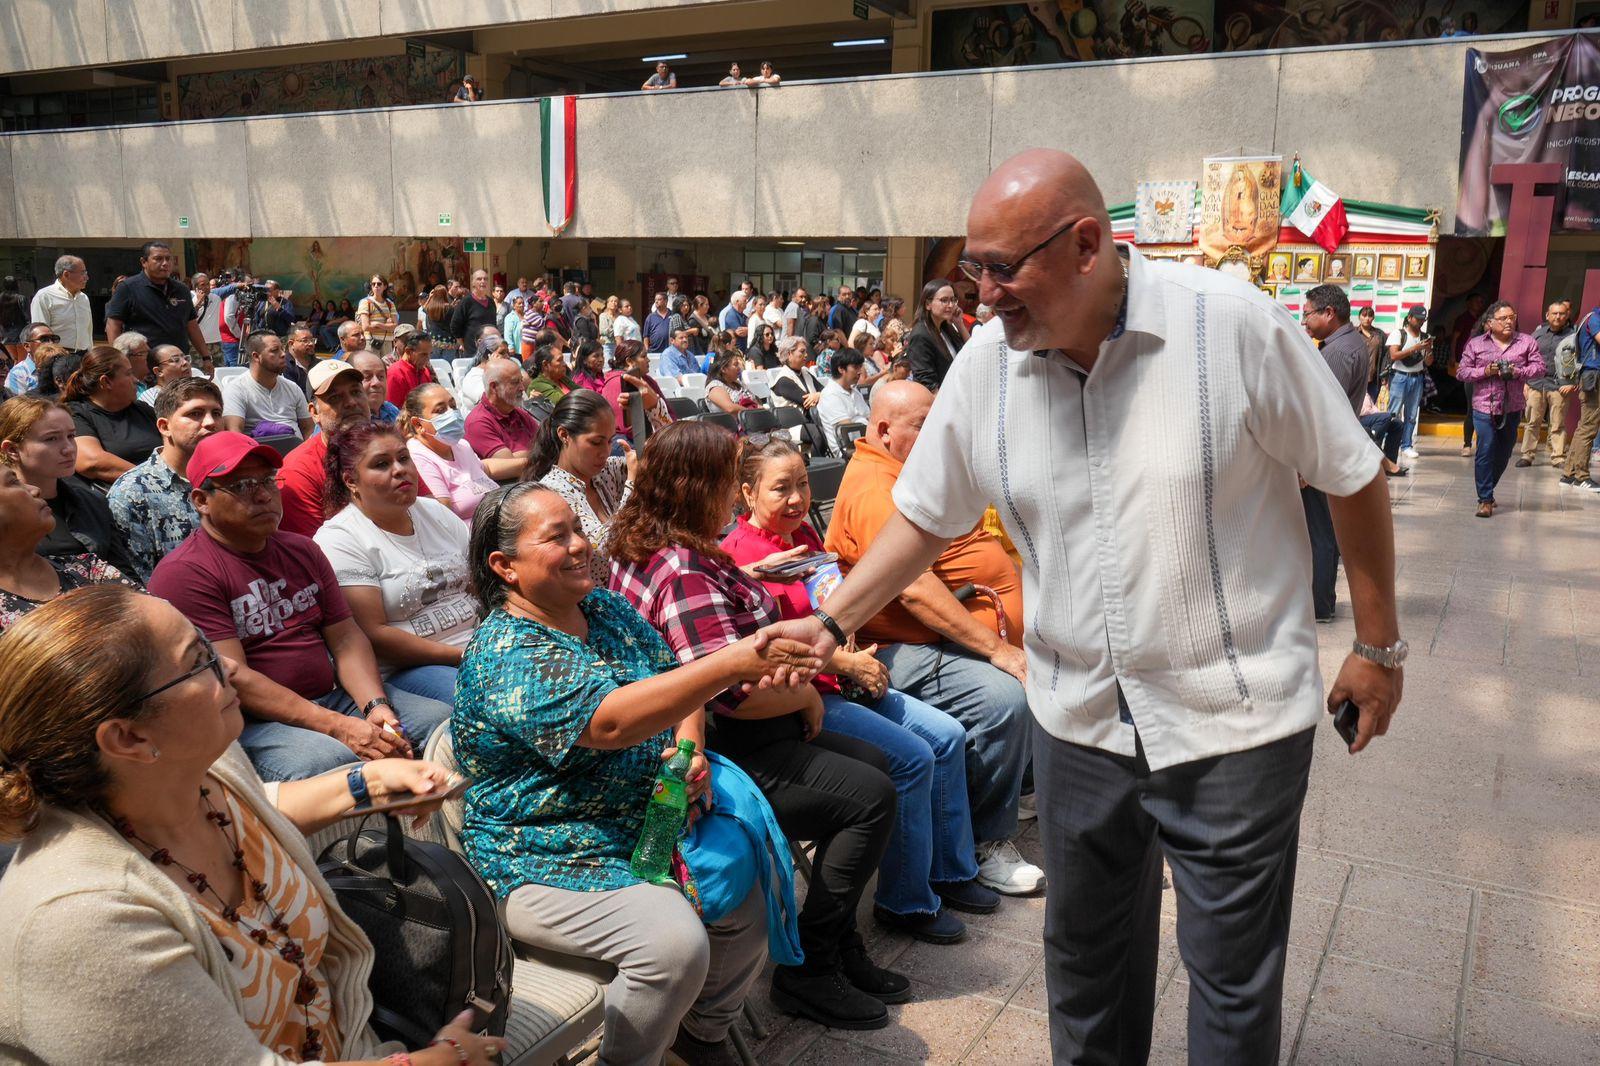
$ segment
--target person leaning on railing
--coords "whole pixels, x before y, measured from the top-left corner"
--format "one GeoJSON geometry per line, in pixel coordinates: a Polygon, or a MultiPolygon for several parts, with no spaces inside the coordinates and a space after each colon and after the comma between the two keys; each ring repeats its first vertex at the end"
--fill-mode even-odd
{"type": "Polygon", "coordinates": [[[0,838],[22,842],[0,885],[0,1060],[56,1064],[153,1062],[274,1064],[305,1061],[375,1064],[384,1057],[413,1066],[488,1065],[504,1041],[474,1036],[460,1017],[438,1033],[440,1044],[404,1055],[396,1045],[381,1045],[367,1023],[373,1008],[366,977],[378,961],[369,940],[345,914],[320,874],[304,837],[351,811],[358,787],[378,797],[397,791],[427,792],[447,782],[444,768],[422,761],[385,759],[307,780],[264,786],[237,744],[243,722],[233,680],[239,664],[219,656],[195,625],[165,601],[111,585],[66,593],[20,620],[0,643],[0,838]]]}

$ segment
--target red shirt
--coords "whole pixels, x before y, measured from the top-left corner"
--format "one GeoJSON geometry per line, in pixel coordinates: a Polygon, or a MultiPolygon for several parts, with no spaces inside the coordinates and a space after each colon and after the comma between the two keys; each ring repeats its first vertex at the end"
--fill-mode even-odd
{"type": "MultiPolygon", "coordinates": [[[[755,563],[775,553],[788,550],[802,544],[812,552],[824,551],[823,542],[808,522],[803,522],[792,534],[792,543],[785,543],[777,534],[753,525],[747,515],[741,515],[732,531],[721,541],[721,546],[740,568],[755,563]]],[[[762,580],[762,585],[778,603],[782,619],[786,621],[810,616],[813,607],[804,581],[783,582],[762,580]]],[[[825,694],[838,693],[840,689],[835,675],[821,673],[814,681],[815,686],[825,694]]]]}
{"type": "Polygon", "coordinates": [[[512,453],[529,451],[540,430],[539,422],[524,409],[517,407],[502,416],[486,401],[482,401],[465,418],[464,437],[480,459],[489,459],[502,449],[509,449],[512,453]]]}
{"type": "Polygon", "coordinates": [[[259,554],[245,555],[226,549],[200,527],[158,564],[148,585],[151,593],[172,603],[212,641],[236,639],[243,645],[247,665],[306,698],[316,699],[330,692],[338,685],[323,629],[352,616],[330,564],[318,546],[310,539],[279,531],[259,554]]]}
{"type": "Polygon", "coordinates": [[[325,521],[326,476],[324,464],[327,449],[324,435],[320,431],[289,452],[277,474],[277,481],[282,499],[283,515],[279,531],[306,537],[313,536],[325,521]]]}
{"type": "Polygon", "coordinates": [[[425,365],[419,369],[407,359],[401,358],[388,368],[386,378],[386,399],[390,403],[402,408],[409,393],[419,385],[435,383],[436,379],[430,366],[425,365]]]}

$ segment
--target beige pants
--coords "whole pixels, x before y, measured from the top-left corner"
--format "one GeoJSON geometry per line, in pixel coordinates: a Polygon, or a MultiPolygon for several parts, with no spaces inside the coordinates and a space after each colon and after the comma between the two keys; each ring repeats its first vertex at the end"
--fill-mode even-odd
{"type": "Polygon", "coordinates": [[[698,1040],[719,1041],[726,1035],[767,958],[766,901],[758,884],[742,905],[715,924],[704,926],[678,890],[649,883],[611,891],[584,892],[527,884],[511,892],[505,903],[505,923],[513,940],[564,953],[601,959],[618,967],[606,994],[604,1034],[599,1054],[600,1066],[655,1066],[675,1038],[680,1022],[698,1040]]]}
{"type": "Polygon", "coordinates": [[[1558,391],[1541,392],[1530,387],[1525,387],[1526,406],[1523,421],[1522,456],[1532,461],[1538,449],[1541,425],[1548,427],[1550,449],[1553,463],[1558,466],[1565,461],[1567,438],[1565,427],[1567,397],[1558,391]]]}

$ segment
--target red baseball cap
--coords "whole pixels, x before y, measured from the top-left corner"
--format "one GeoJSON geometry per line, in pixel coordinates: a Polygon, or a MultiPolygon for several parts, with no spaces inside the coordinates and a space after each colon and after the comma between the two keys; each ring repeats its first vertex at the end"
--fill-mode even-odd
{"type": "Polygon", "coordinates": [[[201,440],[186,467],[185,474],[192,487],[199,487],[208,478],[225,475],[233,471],[250,456],[258,456],[267,461],[273,469],[281,468],[282,459],[275,449],[243,433],[229,431],[215,432],[201,440]]]}

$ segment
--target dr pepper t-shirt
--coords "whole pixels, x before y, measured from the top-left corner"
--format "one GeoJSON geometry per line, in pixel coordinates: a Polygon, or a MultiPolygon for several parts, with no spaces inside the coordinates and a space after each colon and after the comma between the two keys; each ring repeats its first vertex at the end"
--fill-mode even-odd
{"type": "Polygon", "coordinates": [[[261,552],[245,556],[222,547],[201,527],[158,564],[149,581],[150,593],[168,600],[193,621],[210,640],[239,639],[249,667],[310,700],[331,693],[338,683],[321,629],[351,617],[351,612],[323,551],[309,538],[285,532],[276,533],[261,552]]]}

